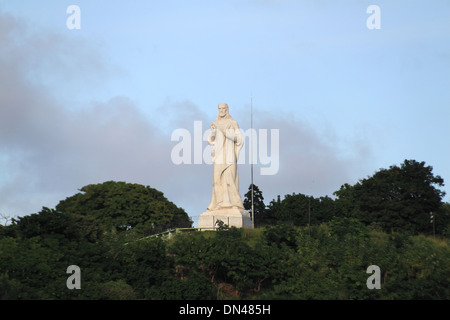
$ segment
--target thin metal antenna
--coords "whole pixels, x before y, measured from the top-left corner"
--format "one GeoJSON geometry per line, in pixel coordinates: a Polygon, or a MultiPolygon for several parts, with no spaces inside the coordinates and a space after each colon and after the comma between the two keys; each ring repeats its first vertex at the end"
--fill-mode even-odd
{"type": "Polygon", "coordinates": [[[251,172],[251,211],[252,229],[254,229],[254,209],[253,182],[253,138],[253,120],[252,101],[252,93],[251,95],[251,125],[250,144],[250,152],[251,172]]]}
{"type": "Polygon", "coordinates": [[[308,201],[308,224],[309,236],[311,233],[311,221],[310,216],[311,218],[310,211],[310,207],[311,209],[310,202],[310,198],[308,201]]]}

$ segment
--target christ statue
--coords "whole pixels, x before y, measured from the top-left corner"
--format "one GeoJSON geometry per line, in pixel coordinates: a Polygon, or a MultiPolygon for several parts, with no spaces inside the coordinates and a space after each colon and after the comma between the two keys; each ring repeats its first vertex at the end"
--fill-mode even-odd
{"type": "Polygon", "coordinates": [[[237,123],[230,115],[228,106],[225,102],[218,105],[218,115],[216,120],[211,124],[210,131],[208,138],[208,143],[213,146],[212,153],[212,161],[214,165],[213,172],[213,181],[211,202],[206,210],[219,210],[223,208],[229,208],[244,209],[239,191],[239,183],[237,161],[239,153],[244,143],[244,139],[237,123]]]}

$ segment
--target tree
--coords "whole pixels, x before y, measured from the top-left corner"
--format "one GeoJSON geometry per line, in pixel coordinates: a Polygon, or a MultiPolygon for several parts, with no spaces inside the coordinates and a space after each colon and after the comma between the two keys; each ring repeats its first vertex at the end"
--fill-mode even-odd
{"type": "MultiPolygon", "coordinates": [[[[253,198],[254,210],[255,216],[264,214],[266,207],[264,203],[264,198],[262,194],[262,191],[259,190],[258,186],[257,186],[253,184],[253,198]]],[[[251,212],[251,196],[252,184],[250,184],[248,191],[245,195],[244,201],[243,202],[244,208],[250,212],[251,212]]]]}
{"type": "Polygon", "coordinates": [[[94,242],[98,240],[101,234],[101,229],[97,222],[88,216],[76,216],[53,209],[43,207],[39,213],[35,213],[12,220],[13,224],[9,226],[10,234],[23,238],[31,238],[37,236],[44,238],[52,237],[65,242],[83,239],[92,242],[94,242]]]}
{"type": "MultiPolygon", "coordinates": [[[[262,194],[262,191],[259,190],[258,186],[257,186],[253,184],[253,205],[254,207],[255,225],[257,221],[259,224],[264,218],[266,210],[266,206],[264,203],[264,198],[262,194]]],[[[251,196],[252,184],[250,184],[248,191],[245,195],[245,197],[243,202],[244,208],[250,212],[251,214],[251,200],[251,196]]]]}
{"type": "Polygon", "coordinates": [[[268,206],[268,216],[272,217],[277,221],[281,221],[299,226],[316,225],[329,221],[335,214],[335,209],[334,200],[327,196],[316,198],[302,194],[293,193],[288,195],[281,201],[279,197],[276,202],[274,199],[268,206]]]}
{"type": "Polygon", "coordinates": [[[159,287],[164,281],[170,277],[170,273],[173,268],[173,260],[167,255],[165,242],[158,238],[151,238],[143,240],[132,242],[126,245],[118,259],[121,264],[122,276],[127,284],[131,285],[141,297],[150,299],[154,289],[159,287]]]}
{"type": "Polygon", "coordinates": [[[414,160],[406,160],[399,166],[394,165],[386,169],[381,169],[372,176],[361,180],[353,186],[345,185],[334,194],[338,197],[337,206],[343,215],[357,218],[366,224],[377,223],[385,232],[398,231],[405,231],[415,234],[422,232],[430,233],[431,229],[429,223],[430,212],[439,212],[442,204],[441,200],[446,193],[436,188],[444,186],[444,181],[439,175],[435,176],[432,172],[432,166],[425,166],[425,162],[418,162],[414,160]]]}
{"type": "Polygon", "coordinates": [[[103,227],[105,231],[119,232],[132,230],[137,235],[142,236],[160,232],[175,227],[192,227],[192,222],[186,212],[165,198],[162,192],[147,186],[122,182],[107,181],[101,184],[94,184],[85,186],[80,189],[81,192],[60,202],[56,207],[58,211],[69,213],[76,216],[89,216],[95,218],[103,227]]]}
{"type": "Polygon", "coordinates": [[[9,222],[10,222],[12,218],[9,216],[5,214],[1,213],[0,214],[0,227],[5,226],[7,226],[9,222]]]}
{"type": "Polygon", "coordinates": [[[435,216],[435,224],[436,232],[437,234],[441,234],[447,237],[450,237],[450,203],[445,202],[441,207],[439,211],[435,214],[433,213],[435,216]]]}

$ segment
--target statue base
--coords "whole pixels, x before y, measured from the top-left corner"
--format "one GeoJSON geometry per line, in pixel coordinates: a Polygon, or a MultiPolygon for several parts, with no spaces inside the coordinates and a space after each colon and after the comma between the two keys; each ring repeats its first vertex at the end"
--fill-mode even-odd
{"type": "Polygon", "coordinates": [[[252,223],[250,213],[243,209],[235,208],[223,208],[218,210],[208,210],[200,215],[198,223],[198,228],[205,230],[214,230],[218,228],[217,221],[220,220],[230,227],[243,228],[252,228],[252,223]]]}

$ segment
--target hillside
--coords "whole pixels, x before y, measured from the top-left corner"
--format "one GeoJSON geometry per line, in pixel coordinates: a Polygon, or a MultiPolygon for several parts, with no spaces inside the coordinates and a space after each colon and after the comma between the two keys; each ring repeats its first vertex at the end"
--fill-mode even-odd
{"type": "Polygon", "coordinates": [[[164,197],[163,193],[148,186],[110,181],[81,188],[79,193],[60,201],[55,209],[43,208],[40,212],[14,219],[8,226],[0,225],[0,299],[41,299],[126,300],[135,299],[158,300],[188,299],[192,300],[233,299],[363,300],[370,299],[450,299],[450,204],[441,202],[444,193],[435,187],[444,184],[423,162],[406,161],[400,167],[393,166],[355,184],[342,186],[335,200],[328,197],[315,198],[300,194],[293,194],[272,202],[264,209],[262,192],[256,194],[261,203],[255,216],[257,229],[229,229],[223,225],[217,231],[201,232],[190,229],[192,222],[185,211],[164,197]],[[157,236],[160,232],[181,227],[186,231],[167,239],[157,236]]]}
{"type": "Polygon", "coordinates": [[[168,241],[155,237],[150,237],[125,244],[117,238],[105,237],[101,242],[91,243],[80,239],[67,242],[58,233],[36,236],[26,239],[2,235],[0,239],[0,299],[195,299],[329,299],[333,300],[344,299],[450,299],[450,244],[448,239],[435,239],[423,235],[413,236],[400,233],[388,234],[381,232],[370,231],[358,221],[345,218],[337,218],[324,225],[309,228],[281,225],[251,230],[231,228],[213,232],[189,232],[177,234],[168,241]],[[70,275],[65,272],[69,265],[78,265],[81,275],[81,289],[68,289],[65,284],[70,275]],[[366,283],[371,274],[365,271],[373,264],[380,267],[381,289],[368,289],[366,283]]]}

